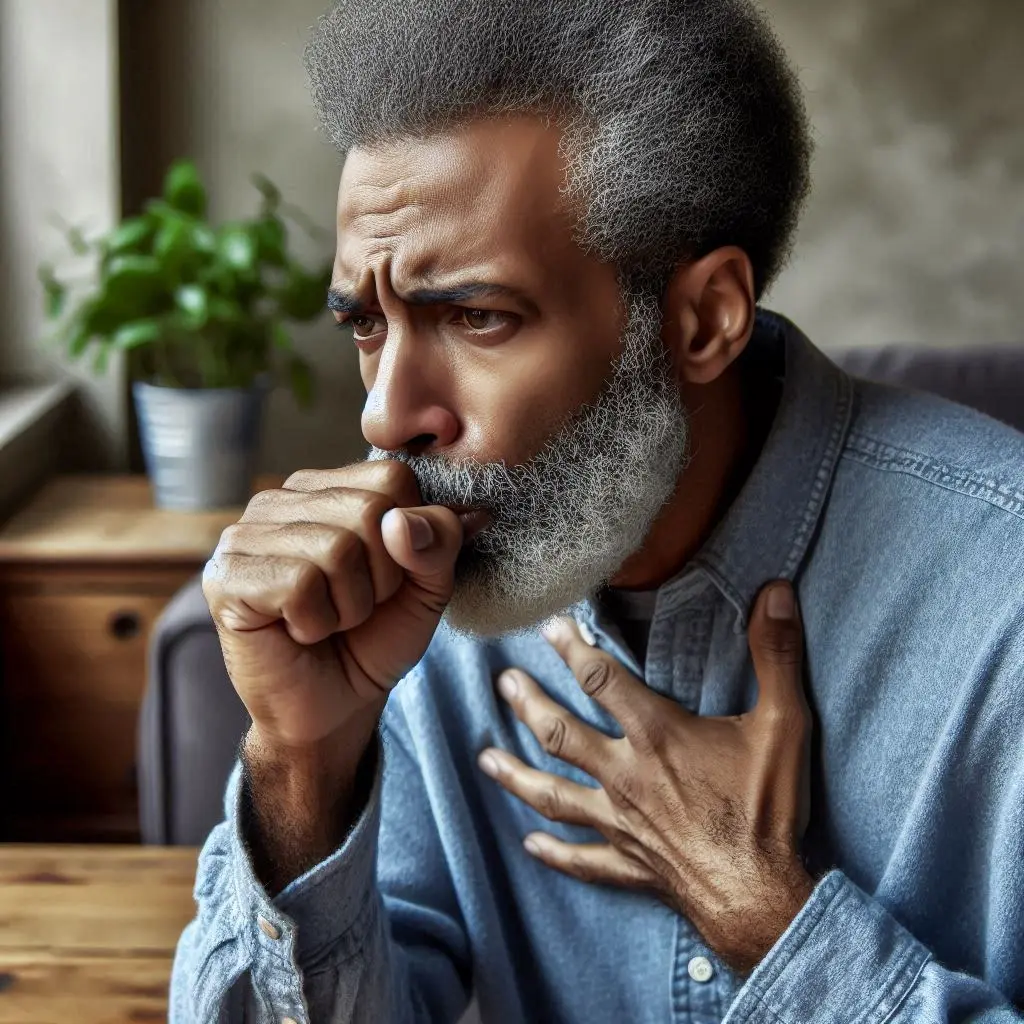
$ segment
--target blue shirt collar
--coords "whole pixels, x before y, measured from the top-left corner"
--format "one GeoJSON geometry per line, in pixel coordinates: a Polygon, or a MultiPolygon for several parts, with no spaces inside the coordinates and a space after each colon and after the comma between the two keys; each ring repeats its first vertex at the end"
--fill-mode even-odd
{"type": "MultiPolygon", "coordinates": [[[[818,524],[849,427],[853,401],[852,380],[809,341],[797,327],[781,315],[760,309],[751,344],[775,353],[783,369],[782,390],[777,413],[757,462],[725,516],[695,558],[659,590],[658,615],[670,610],[690,597],[695,572],[704,572],[738,612],[737,628],[746,628],[749,611],[760,588],[771,579],[796,579],[818,524]]],[[[592,627],[599,625],[599,613],[592,599],[576,607],[576,615],[592,627]]]]}

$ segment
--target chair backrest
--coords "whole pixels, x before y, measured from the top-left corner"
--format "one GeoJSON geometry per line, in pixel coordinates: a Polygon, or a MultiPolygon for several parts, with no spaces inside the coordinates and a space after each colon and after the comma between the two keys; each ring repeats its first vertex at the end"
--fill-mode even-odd
{"type": "Polygon", "coordinates": [[[895,345],[868,349],[850,349],[829,353],[830,357],[851,374],[868,379],[934,393],[975,409],[1024,431],[1024,346],[965,346],[954,349],[919,348],[895,345]]]}

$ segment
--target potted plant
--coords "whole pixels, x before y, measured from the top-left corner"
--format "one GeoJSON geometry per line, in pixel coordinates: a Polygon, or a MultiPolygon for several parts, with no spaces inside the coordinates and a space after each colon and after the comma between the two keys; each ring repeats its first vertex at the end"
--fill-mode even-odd
{"type": "Polygon", "coordinates": [[[286,219],[316,236],[325,236],[298,209],[284,202],[278,189],[262,175],[252,178],[263,199],[256,217],[214,226],[207,221],[207,193],[193,162],[179,160],[167,172],[162,197],[148,202],[142,214],[125,220],[108,233],[89,241],[78,228],[65,228],[73,252],[95,264],[84,291],[71,301],[73,289],[47,264],[40,268],[48,317],[59,325],[58,338],[74,359],[92,354],[94,370],[104,372],[111,353],[125,352],[135,402],[144,457],[159,507],[198,510],[244,503],[249,496],[266,392],[278,381],[287,381],[301,406],[312,401],[312,376],[308,363],[294,351],[286,323],[312,320],[323,313],[332,265],[308,269],[289,255],[286,219]]]}

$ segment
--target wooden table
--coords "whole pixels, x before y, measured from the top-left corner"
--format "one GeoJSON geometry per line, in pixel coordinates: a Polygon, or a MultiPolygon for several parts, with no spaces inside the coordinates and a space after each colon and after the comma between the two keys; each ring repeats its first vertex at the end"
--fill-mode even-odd
{"type": "Polygon", "coordinates": [[[167,1021],[169,981],[174,951],[182,929],[194,915],[192,893],[198,851],[190,848],[0,845],[0,1024],[135,1024],[167,1021]]]}

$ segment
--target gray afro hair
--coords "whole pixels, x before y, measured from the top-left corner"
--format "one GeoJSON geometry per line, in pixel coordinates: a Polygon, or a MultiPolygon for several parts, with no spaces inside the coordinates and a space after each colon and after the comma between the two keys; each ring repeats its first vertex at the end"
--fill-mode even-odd
{"type": "Polygon", "coordinates": [[[527,113],[555,119],[563,127],[562,151],[566,161],[565,193],[579,213],[578,241],[587,251],[616,266],[627,277],[662,287],[675,266],[727,244],[742,247],[752,262],[759,297],[785,263],[809,181],[810,135],[798,83],[771,28],[751,0],[340,0],[317,22],[306,51],[306,64],[315,110],[326,132],[341,151],[440,133],[479,117],[527,113]]]}

